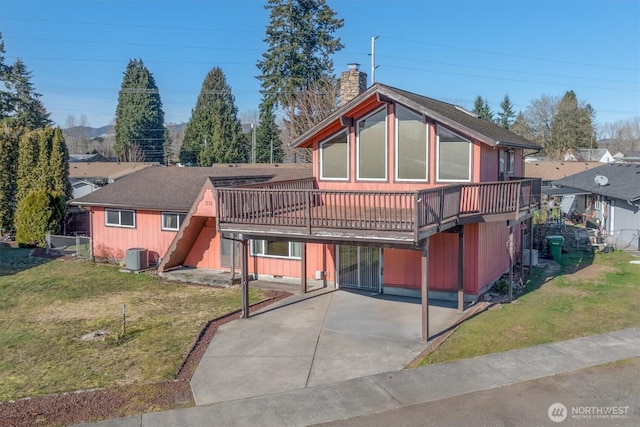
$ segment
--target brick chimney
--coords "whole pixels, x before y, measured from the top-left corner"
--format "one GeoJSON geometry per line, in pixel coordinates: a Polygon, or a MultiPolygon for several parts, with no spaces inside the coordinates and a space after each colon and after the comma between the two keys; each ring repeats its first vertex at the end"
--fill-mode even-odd
{"type": "Polygon", "coordinates": [[[348,64],[349,70],[341,73],[340,84],[340,90],[341,106],[344,105],[365,91],[367,87],[367,74],[359,70],[359,64],[353,63],[348,64]]]}

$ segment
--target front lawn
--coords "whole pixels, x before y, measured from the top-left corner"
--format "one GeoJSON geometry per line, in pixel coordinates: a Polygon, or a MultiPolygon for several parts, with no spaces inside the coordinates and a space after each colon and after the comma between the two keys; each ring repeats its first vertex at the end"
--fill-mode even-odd
{"type": "MultiPolygon", "coordinates": [[[[116,267],[85,262],[28,258],[28,250],[0,246],[0,401],[76,390],[146,383],[172,379],[205,324],[212,319],[240,308],[241,300],[239,288],[224,289],[167,283],[146,274],[122,274],[116,267]],[[111,331],[111,338],[87,341],[79,340],[83,335],[99,330],[111,331]],[[122,306],[126,305],[126,334],[121,342],[112,338],[122,331],[122,306]]],[[[252,288],[251,303],[262,300],[262,293],[252,288]]]]}
{"type": "Polygon", "coordinates": [[[607,332],[640,325],[640,265],[628,263],[634,258],[620,251],[612,253],[595,255],[584,252],[573,252],[563,255],[559,271],[550,276],[548,269],[535,269],[525,294],[510,303],[496,306],[463,323],[440,347],[421,361],[420,365],[448,361],[607,332]]]}

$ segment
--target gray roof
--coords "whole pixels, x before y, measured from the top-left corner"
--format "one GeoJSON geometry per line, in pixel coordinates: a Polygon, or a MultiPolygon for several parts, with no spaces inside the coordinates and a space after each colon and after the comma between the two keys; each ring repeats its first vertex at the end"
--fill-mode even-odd
{"type": "Polygon", "coordinates": [[[156,210],[187,212],[191,207],[201,190],[205,181],[210,179],[217,186],[228,186],[249,181],[257,182],[272,181],[282,181],[306,178],[312,177],[311,164],[271,165],[260,165],[216,165],[212,167],[150,167],[126,176],[92,193],[72,201],[73,205],[156,210]]]}
{"type": "Polygon", "coordinates": [[[496,124],[480,118],[458,106],[381,84],[377,82],[364,92],[339,109],[323,121],[306,132],[292,142],[292,146],[298,146],[330,123],[343,116],[361,101],[375,94],[381,99],[397,102],[445,125],[456,131],[467,135],[491,146],[502,146],[540,150],[541,146],[496,124]]]}
{"type": "Polygon", "coordinates": [[[599,194],[607,197],[630,201],[634,202],[640,200],[640,164],[626,163],[618,163],[614,164],[603,164],[602,166],[575,174],[559,180],[553,181],[553,185],[567,187],[590,192],[588,193],[599,194]],[[602,186],[596,184],[595,179],[596,175],[601,175],[607,178],[609,184],[602,186]]]}

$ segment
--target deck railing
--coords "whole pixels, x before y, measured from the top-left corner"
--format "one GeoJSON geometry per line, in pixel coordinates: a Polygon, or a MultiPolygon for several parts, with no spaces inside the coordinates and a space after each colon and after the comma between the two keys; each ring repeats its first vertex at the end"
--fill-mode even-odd
{"type": "Polygon", "coordinates": [[[293,228],[311,236],[316,230],[358,230],[372,232],[394,232],[406,239],[409,235],[415,242],[424,230],[439,230],[456,224],[460,218],[467,217],[512,214],[515,219],[520,211],[535,206],[539,199],[539,180],[523,180],[486,183],[454,185],[416,191],[402,192],[312,189],[313,181],[264,184],[258,188],[255,184],[249,187],[217,188],[217,221],[221,230],[233,228],[235,232],[243,228],[246,232],[293,228]]]}

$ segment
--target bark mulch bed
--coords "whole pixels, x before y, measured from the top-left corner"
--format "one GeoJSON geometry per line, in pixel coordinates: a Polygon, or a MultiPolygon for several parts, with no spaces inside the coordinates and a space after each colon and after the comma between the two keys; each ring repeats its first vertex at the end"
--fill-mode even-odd
{"type": "MultiPolygon", "coordinates": [[[[16,401],[0,402],[0,426],[24,427],[29,426],[63,426],[145,413],[193,406],[194,402],[189,382],[219,326],[239,318],[240,312],[236,311],[212,320],[205,325],[185,360],[172,381],[167,381],[123,387],[90,390],[21,399],[16,401]]],[[[267,299],[250,307],[251,313],[284,298],[292,294],[284,292],[265,290],[263,292],[267,299]]]]}

